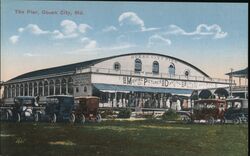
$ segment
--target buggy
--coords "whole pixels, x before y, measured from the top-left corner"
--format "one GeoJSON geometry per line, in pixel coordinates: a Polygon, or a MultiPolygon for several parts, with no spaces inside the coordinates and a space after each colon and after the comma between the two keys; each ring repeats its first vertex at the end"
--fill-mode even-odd
{"type": "Polygon", "coordinates": [[[39,99],[39,97],[29,96],[19,96],[14,98],[14,105],[9,113],[11,114],[13,120],[19,122],[22,120],[32,120],[37,122],[39,119],[39,114],[41,114],[43,110],[43,107],[40,107],[38,103],[39,99]]]}
{"type": "Polygon", "coordinates": [[[76,105],[75,110],[74,112],[77,120],[81,123],[85,123],[86,120],[91,121],[101,122],[101,116],[98,111],[99,105],[99,98],[94,96],[88,96],[86,97],[76,97],[75,99],[76,105]]]}
{"type": "Polygon", "coordinates": [[[226,111],[227,107],[226,102],[225,100],[217,99],[204,99],[202,100],[198,100],[194,101],[193,113],[191,113],[191,121],[198,120],[204,120],[209,124],[214,124],[216,120],[218,120],[219,119],[222,123],[224,116],[224,112],[226,111]]]}
{"type": "Polygon", "coordinates": [[[75,116],[73,112],[74,106],[74,98],[73,96],[65,95],[56,95],[52,96],[48,96],[47,98],[47,102],[45,110],[45,114],[47,118],[50,122],[54,123],[58,121],[68,121],[72,123],[76,122],[75,121],[75,116]]]}
{"type": "Polygon", "coordinates": [[[226,101],[228,109],[227,110],[224,115],[224,121],[225,123],[229,121],[233,121],[234,124],[247,123],[248,121],[248,99],[238,98],[233,98],[231,99],[227,99],[226,101]]]}

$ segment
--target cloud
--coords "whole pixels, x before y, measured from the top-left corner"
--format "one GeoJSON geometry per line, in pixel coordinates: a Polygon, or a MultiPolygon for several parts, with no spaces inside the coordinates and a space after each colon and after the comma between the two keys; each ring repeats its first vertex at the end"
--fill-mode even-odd
{"type": "Polygon", "coordinates": [[[20,28],[19,27],[18,32],[22,33],[24,30],[24,28],[20,28]]]}
{"type": "Polygon", "coordinates": [[[103,32],[107,32],[118,31],[118,29],[114,26],[113,25],[108,27],[107,27],[102,30],[103,32]]]}
{"type": "Polygon", "coordinates": [[[132,25],[137,26],[140,30],[140,31],[144,32],[145,31],[152,31],[160,29],[158,28],[146,28],[144,22],[136,13],[132,12],[125,12],[121,14],[118,19],[120,26],[128,25],[132,25]]]}
{"type": "Polygon", "coordinates": [[[81,33],[85,33],[88,29],[94,29],[92,27],[87,24],[79,24],[78,28],[81,33]]]}
{"type": "Polygon", "coordinates": [[[46,56],[44,54],[42,55],[37,53],[27,52],[23,54],[24,56],[29,57],[35,57],[46,56]]]}
{"type": "Polygon", "coordinates": [[[77,24],[73,21],[69,20],[64,20],[62,21],[61,21],[60,25],[61,25],[63,33],[67,35],[70,34],[74,33],[77,29],[78,28],[77,24]]]}
{"type": "Polygon", "coordinates": [[[209,26],[205,24],[201,24],[197,26],[195,31],[191,32],[187,32],[183,29],[175,25],[171,25],[169,26],[169,30],[165,33],[163,34],[168,35],[179,35],[194,36],[192,35],[201,36],[209,36],[207,35],[213,36],[214,39],[218,39],[225,38],[228,34],[227,32],[223,32],[220,26],[216,24],[209,26]]]}
{"type": "Polygon", "coordinates": [[[24,53],[24,56],[26,56],[30,57],[37,56],[31,53],[24,53]]]}
{"type": "Polygon", "coordinates": [[[171,45],[171,40],[163,37],[157,34],[154,35],[149,37],[148,42],[148,47],[152,47],[154,45],[160,45],[158,44],[163,45],[167,45],[167,46],[171,45]]]}
{"type": "MultiPolygon", "coordinates": [[[[60,22],[60,29],[53,30],[53,31],[41,29],[38,25],[34,24],[28,24],[27,26],[18,28],[19,36],[15,35],[10,37],[10,42],[14,44],[19,41],[19,37],[25,33],[26,32],[28,32],[34,35],[40,35],[44,34],[48,35],[53,39],[59,40],[60,39],[76,38],[77,37],[81,34],[78,33],[86,33],[87,31],[88,30],[93,29],[92,27],[87,24],[82,23],[78,25],[77,23],[71,20],[65,19],[60,22]]],[[[93,46],[93,43],[92,44],[93,46]]]]}
{"type": "Polygon", "coordinates": [[[23,28],[23,27],[18,28],[18,32],[21,33],[28,32],[35,35],[48,34],[49,34],[49,31],[42,30],[38,25],[34,24],[28,24],[27,26],[23,28]]]}
{"type": "Polygon", "coordinates": [[[61,25],[62,29],[62,31],[58,30],[54,30],[51,34],[52,34],[52,38],[55,39],[61,39],[74,38],[79,36],[79,33],[85,33],[88,31],[86,30],[94,29],[92,27],[87,24],[82,23],[82,24],[77,25],[74,21],[70,20],[63,20],[60,25],[61,25]]]}
{"type": "Polygon", "coordinates": [[[9,40],[12,44],[16,44],[19,40],[19,36],[15,35],[14,35],[10,37],[9,40]]]}
{"type": "Polygon", "coordinates": [[[83,38],[82,41],[83,42],[89,43],[85,45],[84,48],[73,50],[75,51],[68,52],[66,53],[73,54],[79,54],[85,52],[85,53],[88,52],[92,53],[97,52],[103,52],[107,51],[111,52],[112,51],[117,51],[115,52],[122,50],[131,48],[137,46],[133,44],[125,44],[115,45],[111,46],[113,45],[106,47],[98,47],[97,44],[94,48],[93,44],[94,46],[95,44],[94,40],[90,40],[87,38],[83,38]]]}
{"type": "Polygon", "coordinates": [[[97,48],[97,42],[94,40],[92,40],[86,37],[85,37],[81,39],[81,41],[84,45],[84,48],[87,49],[93,49],[97,48]]]}

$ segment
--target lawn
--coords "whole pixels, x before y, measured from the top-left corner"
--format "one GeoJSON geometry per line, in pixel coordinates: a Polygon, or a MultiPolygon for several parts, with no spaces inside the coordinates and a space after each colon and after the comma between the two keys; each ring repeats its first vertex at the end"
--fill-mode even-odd
{"type": "Polygon", "coordinates": [[[112,120],[99,123],[87,123],[84,125],[76,124],[72,125],[67,123],[58,123],[54,124],[46,123],[34,123],[30,122],[22,123],[13,123],[1,122],[1,156],[19,156],[23,155],[40,156],[88,156],[98,155],[103,156],[192,156],[196,155],[205,156],[248,156],[248,125],[215,125],[193,124],[172,124],[161,121],[116,121],[112,120]]]}

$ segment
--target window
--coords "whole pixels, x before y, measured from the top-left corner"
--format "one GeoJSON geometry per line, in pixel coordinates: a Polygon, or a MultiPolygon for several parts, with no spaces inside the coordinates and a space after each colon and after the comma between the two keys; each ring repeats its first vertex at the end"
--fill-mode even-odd
{"type": "Polygon", "coordinates": [[[43,84],[41,80],[38,85],[38,94],[39,96],[43,96],[43,84]]]}
{"type": "Polygon", "coordinates": [[[169,72],[169,75],[175,75],[175,66],[172,62],[171,64],[168,68],[169,72]]]}
{"type": "Polygon", "coordinates": [[[119,62],[115,62],[114,65],[114,69],[116,70],[120,70],[121,68],[121,66],[119,62]]]}
{"type": "Polygon", "coordinates": [[[73,93],[73,79],[70,77],[68,80],[68,92],[71,96],[73,93]]]}
{"type": "Polygon", "coordinates": [[[48,87],[48,81],[46,79],[44,82],[44,96],[48,96],[48,92],[49,88],[48,89],[49,85],[48,87]]]}
{"type": "Polygon", "coordinates": [[[37,90],[38,87],[36,81],[34,84],[34,96],[37,96],[38,95],[37,90]]]}
{"type": "Polygon", "coordinates": [[[190,71],[189,70],[185,70],[184,73],[185,77],[188,77],[190,75],[190,71]]]}
{"type": "Polygon", "coordinates": [[[64,79],[62,79],[61,84],[61,94],[66,94],[66,80],[64,79]]]}
{"type": "Polygon", "coordinates": [[[33,84],[31,83],[29,83],[29,94],[27,95],[32,96],[33,90],[32,92],[33,86],[33,84]]]}
{"type": "Polygon", "coordinates": [[[135,72],[139,72],[142,71],[142,63],[140,59],[136,59],[135,62],[135,72]]]}
{"type": "Polygon", "coordinates": [[[78,93],[79,92],[79,88],[77,86],[76,88],[76,92],[78,93]]]}
{"type": "Polygon", "coordinates": [[[15,97],[15,85],[12,85],[12,97],[15,97]]]}
{"type": "Polygon", "coordinates": [[[28,85],[29,84],[25,83],[24,90],[24,95],[27,96],[28,94],[28,85]]]}
{"type": "Polygon", "coordinates": [[[59,95],[60,93],[60,80],[58,79],[56,79],[55,84],[55,95],[59,95]]]}
{"type": "Polygon", "coordinates": [[[24,94],[23,89],[24,88],[23,84],[21,84],[20,89],[20,96],[22,96],[24,95],[23,92],[24,94]]]}
{"type": "Polygon", "coordinates": [[[54,95],[54,89],[55,85],[54,87],[54,81],[52,80],[50,80],[49,85],[49,95],[54,95]]]}
{"type": "Polygon", "coordinates": [[[19,96],[19,84],[17,84],[16,89],[16,96],[19,96]]]}
{"type": "Polygon", "coordinates": [[[152,70],[153,74],[159,74],[159,64],[156,60],[155,62],[154,60],[152,70]]]}
{"type": "Polygon", "coordinates": [[[88,87],[84,86],[84,92],[87,92],[87,88],[88,87]]]}
{"type": "Polygon", "coordinates": [[[4,97],[7,98],[8,96],[7,97],[8,93],[8,87],[6,85],[4,88],[4,97]]]}

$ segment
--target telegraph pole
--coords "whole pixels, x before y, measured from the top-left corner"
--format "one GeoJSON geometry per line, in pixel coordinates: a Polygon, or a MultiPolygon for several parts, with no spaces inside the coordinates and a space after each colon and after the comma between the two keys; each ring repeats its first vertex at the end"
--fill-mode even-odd
{"type": "Polygon", "coordinates": [[[2,88],[4,81],[0,81],[0,99],[4,98],[2,96],[2,88]]]}
{"type": "Polygon", "coordinates": [[[230,73],[229,80],[230,86],[229,84],[230,94],[229,92],[231,98],[232,96],[232,83],[233,75],[232,77],[233,68],[230,68],[231,72],[230,73]]]}

